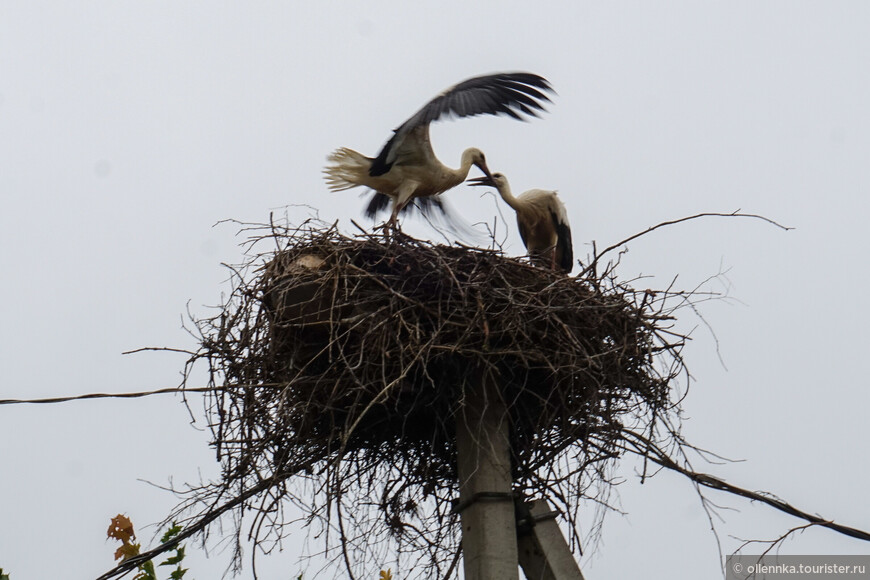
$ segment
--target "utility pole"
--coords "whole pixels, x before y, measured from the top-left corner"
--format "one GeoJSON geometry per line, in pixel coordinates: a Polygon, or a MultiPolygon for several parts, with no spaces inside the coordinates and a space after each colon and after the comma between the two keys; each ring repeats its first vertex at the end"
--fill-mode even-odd
{"type": "Polygon", "coordinates": [[[464,576],[466,580],[519,580],[517,534],[510,465],[509,418],[504,402],[495,386],[484,383],[470,388],[466,391],[464,404],[457,420],[457,453],[460,501],[456,509],[460,512],[461,518],[464,576]]]}
{"type": "Polygon", "coordinates": [[[525,502],[513,496],[509,437],[510,427],[507,409],[495,385],[482,384],[468,389],[457,422],[457,455],[460,498],[455,510],[460,512],[464,575],[466,580],[519,580],[519,565],[528,580],[583,580],[583,576],[556,522],[557,512],[551,510],[545,500],[525,502]]]}

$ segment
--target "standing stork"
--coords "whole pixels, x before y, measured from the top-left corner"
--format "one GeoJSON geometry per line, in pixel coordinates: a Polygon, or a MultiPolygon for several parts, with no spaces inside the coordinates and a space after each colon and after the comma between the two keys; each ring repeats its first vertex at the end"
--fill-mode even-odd
{"type": "Polygon", "coordinates": [[[473,165],[481,169],[486,176],[490,175],[483,152],[476,148],[465,149],[461,157],[460,168],[454,169],[443,165],[435,155],[430,142],[429,124],[448,114],[461,118],[485,114],[504,115],[523,121],[523,114],[534,117],[544,109],[540,101],[551,101],[542,91],[553,91],[546,78],[530,73],[517,72],[486,75],[468,79],[446,90],[430,101],[394,131],[393,135],[375,158],[370,158],[348,148],[339,148],[328,157],[329,164],[324,169],[325,179],[330,190],[339,191],[361,186],[369,187],[375,192],[368,204],[364,214],[373,219],[392,202],[391,215],[385,227],[397,228],[397,217],[414,199],[418,200],[418,207],[427,217],[434,209],[445,214],[445,209],[437,195],[463,183],[473,165]]]}
{"type": "Polygon", "coordinates": [[[495,187],[502,198],[516,213],[518,228],[523,242],[533,263],[539,267],[558,268],[568,274],[573,268],[573,251],[570,227],[565,206],[553,190],[531,189],[515,197],[512,193],[507,178],[501,173],[496,173],[489,176],[469,180],[470,185],[495,187]]]}

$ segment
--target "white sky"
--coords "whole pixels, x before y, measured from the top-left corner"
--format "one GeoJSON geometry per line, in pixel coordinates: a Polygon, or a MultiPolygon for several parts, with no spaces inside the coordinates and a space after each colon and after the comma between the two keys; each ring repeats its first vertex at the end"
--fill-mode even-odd
{"type": "MultiPolygon", "coordinates": [[[[4,2],[0,5],[0,398],[31,398],[176,386],[184,358],[177,354],[120,355],[141,346],[194,346],[180,325],[187,305],[201,316],[229,289],[221,263],[241,260],[235,226],[213,224],[227,218],[262,222],[291,203],[315,206],[326,221],[358,219],[364,203],[353,192],[327,193],[320,174],[327,153],[343,145],[374,156],[395,127],[437,92],[472,75],[523,69],[547,76],[559,93],[544,119],[523,124],[505,119],[472,119],[433,125],[432,140],[440,159],[455,167],[465,146],[483,148],[492,169],[506,173],[515,189],[557,188],[569,209],[577,257],[585,257],[594,239],[601,248],[658,222],[705,211],[760,213],[797,229],[787,233],[753,220],[713,219],[676,226],[633,242],[620,270],[624,278],[655,276],[637,285],[663,287],[679,274],[678,285],[688,289],[726,267],[732,300],[706,303],[701,311],[719,338],[723,369],[708,331],[700,326],[685,354],[696,381],[685,404],[689,441],[744,463],[705,467],[739,486],[775,492],[795,505],[849,525],[870,529],[870,502],[866,502],[870,397],[866,374],[870,309],[866,308],[870,158],[870,4],[863,2],[493,2],[307,2],[4,2]]],[[[193,429],[178,398],[163,397],[0,408],[0,564],[14,579],[91,578],[111,568],[114,545],[103,540],[110,516],[126,512],[138,527],[160,520],[176,500],[143,482],[194,481],[217,473],[207,434],[193,429]]],[[[607,517],[601,546],[581,560],[586,578],[715,578],[720,571],[716,544],[691,484],[665,473],[640,486],[628,461],[619,495],[626,514],[607,517]]],[[[710,498],[732,508],[718,528],[727,554],[740,543],[730,536],[772,539],[800,521],[711,491],[710,498]]],[[[870,553],[870,545],[815,528],[786,543],[783,553],[870,553]]],[[[447,197],[470,221],[491,220],[498,208],[493,197],[462,185],[447,197]]],[[[263,578],[296,578],[302,537],[257,565],[263,578]]],[[[191,550],[189,574],[198,579],[219,577],[229,556],[191,550]]],[[[507,249],[521,255],[522,247],[512,226],[507,249]]],[[[427,227],[406,221],[409,232],[432,237],[427,227]]],[[[289,208],[291,218],[302,220],[308,210],[289,208]]],[[[685,311],[684,330],[700,324],[685,311]]]]}

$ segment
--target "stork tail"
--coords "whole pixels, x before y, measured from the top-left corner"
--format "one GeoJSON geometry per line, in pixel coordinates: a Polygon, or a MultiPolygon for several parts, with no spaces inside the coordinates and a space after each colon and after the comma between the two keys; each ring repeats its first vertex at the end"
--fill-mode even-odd
{"type": "Polygon", "coordinates": [[[328,188],[333,191],[341,191],[366,184],[372,161],[373,160],[357,152],[347,148],[339,148],[327,157],[329,163],[323,171],[328,188]]]}

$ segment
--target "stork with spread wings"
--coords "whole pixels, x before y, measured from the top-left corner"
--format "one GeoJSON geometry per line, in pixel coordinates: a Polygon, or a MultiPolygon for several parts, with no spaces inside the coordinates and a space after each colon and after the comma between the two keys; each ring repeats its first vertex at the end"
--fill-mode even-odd
{"type": "Polygon", "coordinates": [[[415,199],[425,216],[434,211],[445,212],[438,195],[462,183],[467,177],[472,166],[477,166],[487,177],[491,176],[483,152],[476,148],[468,148],[462,154],[459,168],[448,168],[437,159],[430,143],[429,132],[430,123],[448,115],[467,117],[485,114],[506,115],[522,121],[524,116],[537,117],[539,112],[544,110],[542,103],[551,101],[544,92],[553,92],[549,82],[543,77],[529,73],[518,72],[493,74],[471,78],[448,89],[433,99],[395,130],[393,135],[375,159],[368,157],[348,148],[339,148],[328,157],[330,164],[324,168],[325,179],[331,191],[339,191],[361,186],[369,187],[375,192],[365,211],[367,216],[374,218],[392,202],[391,215],[385,226],[398,228],[397,216],[415,199]]]}

